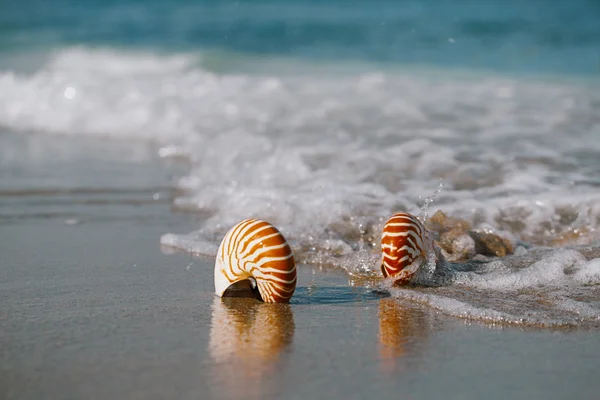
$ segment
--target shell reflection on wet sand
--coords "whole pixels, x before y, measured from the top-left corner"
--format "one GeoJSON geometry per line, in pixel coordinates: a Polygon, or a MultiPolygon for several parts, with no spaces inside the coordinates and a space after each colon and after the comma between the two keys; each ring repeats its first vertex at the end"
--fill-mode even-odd
{"type": "Polygon", "coordinates": [[[379,345],[381,368],[381,372],[387,374],[393,374],[399,372],[398,369],[405,370],[402,366],[406,364],[400,360],[413,354],[419,347],[419,342],[424,341],[430,331],[430,326],[426,314],[415,308],[402,303],[393,298],[385,298],[380,300],[379,307],[379,345]]]}
{"type": "Polygon", "coordinates": [[[253,219],[246,219],[231,228],[222,241],[219,247],[215,263],[214,277],[215,291],[218,296],[226,296],[243,297],[244,290],[240,291],[234,288],[233,293],[228,292],[229,288],[244,281],[248,281],[254,297],[268,303],[287,303],[294,293],[296,285],[296,272],[295,261],[291,250],[285,238],[274,226],[264,221],[253,219]]]}
{"type": "Polygon", "coordinates": [[[293,312],[288,304],[269,304],[258,302],[254,299],[240,298],[220,298],[216,297],[213,304],[209,348],[209,352],[214,362],[214,386],[221,399],[227,394],[234,398],[246,397],[246,396],[259,398],[276,389],[277,382],[271,382],[272,372],[280,366],[281,353],[292,343],[295,329],[293,312]]]}

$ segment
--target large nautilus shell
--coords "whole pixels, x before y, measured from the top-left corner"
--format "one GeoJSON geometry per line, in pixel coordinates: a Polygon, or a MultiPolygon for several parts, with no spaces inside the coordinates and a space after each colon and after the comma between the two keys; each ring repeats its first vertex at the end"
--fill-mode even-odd
{"type": "Polygon", "coordinates": [[[385,278],[394,277],[396,284],[408,284],[419,268],[427,259],[428,244],[429,240],[428,232],[418,218],[408,213],[397,213],[390,218],[385,224],[383,229],[381,245],[382,249],[382,257],[381,270],[385,278]]]}
{"type": "Polygon", "coordinates": [[[234,288],[237,284],[247,282],[255,295],[265,302],[270,303],[287,303],[294,293],[296,285],[296,271],[294,258],[291,249],[283,235],[272,225],[267,222],[255,219],[247,219],[237,224],[226,234],[219,247],[216,259],[214,274],[215,291],[218,296],[237,296],[233,290],[230,294],[228,289],[234,288]]]}

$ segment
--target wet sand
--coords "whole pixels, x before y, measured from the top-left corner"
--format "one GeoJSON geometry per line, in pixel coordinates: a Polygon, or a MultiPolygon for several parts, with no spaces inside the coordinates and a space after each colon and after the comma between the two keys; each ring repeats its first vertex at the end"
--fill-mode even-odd
{"type": "Polygon", "coordinates": [[[146,399],[305,398],[502,399],[508,398],[597,399],[600,392],[596,366],[600,365],[600,337],[597,332],[524,329],[475,323],[449,317],[423,306],[398,301],[363,287],[351,286],[345,275],[304,265],[299,266],[298,289],[290,305],[268,305],[245,299],[217,299],[213,294],[212,259],[160,249],[159,237],[166,232],[189,232],[199,224],[195,216],[171,212],[169,187],[175,170],[156,159],[152,148],[136,159],[133,152],[102,141],[80,143],[74,148],[71,140],[37,137],[18,138],[1,136],[0,225],[0,399],[79,399],[134,398],[146,399]],[[9,150],[22,154],[8,161],[9,150]]]}

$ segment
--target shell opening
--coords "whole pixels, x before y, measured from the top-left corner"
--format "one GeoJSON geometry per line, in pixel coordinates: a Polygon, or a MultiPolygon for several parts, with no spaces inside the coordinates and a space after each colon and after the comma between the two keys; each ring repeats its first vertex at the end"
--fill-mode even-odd
{"type": "Polygon", "coordinates": [[[252,298],[256,299],[260,301],[264,301],[261,296],[255,279],[252,276],[247,279],[241,280],[232,284],[223,292],[222,297],[237,297],[252,298]]]}
{"type": "Polygon", "coordinates": [[[387,278],[388,276],[387,272],[382,262],[380,269],[381,267],[381,271],[384,278],[387,278]]]}

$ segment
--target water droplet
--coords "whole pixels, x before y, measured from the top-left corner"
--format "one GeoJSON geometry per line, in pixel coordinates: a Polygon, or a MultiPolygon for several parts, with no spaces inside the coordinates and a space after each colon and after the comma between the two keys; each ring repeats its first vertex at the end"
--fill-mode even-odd
{"type": "Polygon", "coordinates": [[[74,87],[70,86],[64,90],[64,97],[69,100],[73,99],[76,95],[76,90],[74,87]]]}

